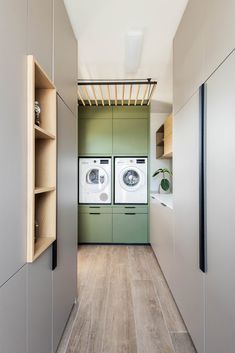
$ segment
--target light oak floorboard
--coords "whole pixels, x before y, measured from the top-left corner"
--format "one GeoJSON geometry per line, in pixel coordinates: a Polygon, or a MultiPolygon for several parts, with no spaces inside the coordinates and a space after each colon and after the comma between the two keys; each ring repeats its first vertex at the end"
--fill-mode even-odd
{"type": "Polygon", "coordinates": [[[182,320],[157,261],[150,246],[102,246],[85,245],[78,248],[78,302],[72,313],[59,349],[57,353],[195,353],[195,351],[184,349],[191,349],[189,334],[179,332],[186,331],[182,320]]]}
{"type": "Polygon", "coordinates": [[[197,353],[195,349],[191,339],[188,333],[173,333],[171,334],[173,345],[174,345],[175,353],[197,353]]]}

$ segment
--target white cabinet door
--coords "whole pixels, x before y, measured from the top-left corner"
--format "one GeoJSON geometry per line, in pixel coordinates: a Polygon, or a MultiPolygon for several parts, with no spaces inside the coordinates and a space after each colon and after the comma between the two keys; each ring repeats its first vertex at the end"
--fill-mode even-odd
{"type": "Polygon", "coordinates": [[[191,336],[197,349],[198,353],[204,353],[204,276],[199,267],[199,93],[196,93],[178,114],[176,114],[174,121],[174,161],[173,165],[174,215],[174,235],[175,245],[174,270],[173,274],[174,278],[173,293],[175,298],[191,336]]]}
{"type": "Polygon", "coordinates": [[[206,340],[207,353],[219,353],[223,352],[230,353],[234,353],[235,349],[234,345],[235,323],[235,265],[235,190],[234,186],[235,164],[235,140],[234,136],[235,126],[235,82],[234,78],[235,66],[235,53],[233,53],[208,81],[206,85],[207,89],[207,205],[207,239],[208,271],[206,277],[206,331],[207,335],[206,340]]]}
{"type": "Polygon", "coordinates": [[[160,266],[169,285],[171,288],[172,282],[172,275],[173,255],[174,251],[173,236],[173,228],[172,209],[166,206],[159,201],[155,199],[154,201],[152,198],[150,205],[150,242],[152,247],[159,262],[160,266]]]}

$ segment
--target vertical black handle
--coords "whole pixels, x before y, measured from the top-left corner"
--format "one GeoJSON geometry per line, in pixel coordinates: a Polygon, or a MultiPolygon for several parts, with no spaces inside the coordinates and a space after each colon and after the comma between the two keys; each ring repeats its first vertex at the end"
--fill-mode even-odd
{"type": "Polygon", "coordinates": [[[54,271],[57,266],[57,240],[55,240],[52,245],[52,271],[54,271]]]}
{"type": "Polygon", "coordinates": [[[199,92],[200,96],[199,131],[199,267],[202,272],[207,272],[206,240],[206,154],[205,156],[206,150],[206,92],[206,88],[205,84],[201,84],[199,92]]]}

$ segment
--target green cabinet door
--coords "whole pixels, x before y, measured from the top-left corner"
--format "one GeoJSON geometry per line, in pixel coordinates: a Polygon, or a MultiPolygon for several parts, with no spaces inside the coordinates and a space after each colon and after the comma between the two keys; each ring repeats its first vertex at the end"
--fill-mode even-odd
{"type": "Polygon", "coordinates": [[[86,119],[90,118],[101,119],[112,119],[112,115],[113,115],[112,111],[112,107],[96,107],[98,106],[84,107],[83,106],[78,108],[78,119],[86,119]]]}
{"type": "Polygon", "coordinates": [[[117,118],[127,119],[131,119],[129,118],[136,119],[149,119],[150,111],[150,110],[149,106],[134,106],[120,107],[116,106],[114,107],[113,108],[113,119],[119,119],[117,118]]]}
{"type": "Polygon", "coordinates": [[[113,154],[120,155],[148,155],[148,119],[144,119],[140,118],[141,119],[129,118],[125,119],[121,118],[113,119],[113,154]]]}
{"type": "Polygon", "coordinates": [[[78,151],[80,155],[96,155],[103,156],[112,154],[112,119],[102,118],[98,119],[94,118],[79,119],[78,124],[78,151]]]}
{"type": "Polygon", "coordinates": [[[113,214],[113,243],[131,243],[135,244],[142,243],[148,243],[148,214],[143,214],[128,213],[124,214],[113,214]]]}
{"type": "Polygon", "coordinates": [[[112,214],[104,214],[96,212],[91,212],[89,213],[79,213],[78,218],[78,243],[112,243],[112,214]]]}

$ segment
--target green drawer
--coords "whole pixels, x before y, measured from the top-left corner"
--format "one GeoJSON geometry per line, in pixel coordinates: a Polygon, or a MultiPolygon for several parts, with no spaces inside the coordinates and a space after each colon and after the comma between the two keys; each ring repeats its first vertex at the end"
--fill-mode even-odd
{"type": "Polygon", "coordinates": [[[142,243],[148,243],[148,214],[136,214],[127,212],[123,214],[113,214],[113,243],[131,243],[135,244],[142,243]]]}
{"type": "Polygon", "coordinates": [[[85,205],[82,205],[78,206],[78,212],[81,213],[98,213],[107,214],[112,213],[112,206],[103,206],[95,205],[91,206],[85,205]]]}
{"type": "Polygon", "coordinates": [[[128,206],[113,206],[113,213],[116,214],[132,213],[143,214],[148,213],[148,206],[142,206],[134,205],[136,206],[128,205],[130,206],[126,205],[128,206]]]}
{"type": "Polygon", "coordinates": [[[148,119],[150,114],[150,111],[148,106],[136,107],[131,106],[127,107],[113,107],[113,117],[114,119],[118,118],[124,119],[129,118],[138,119],[142,118],[148,119]]]}
{"type": "Polygon", "coordinates": [[[112,107],[79,107],[78,110],[78,118],[81,119],[93,118],[98,119],[112,119],[112,107]]]}
{"type": "Polygon", "coordinates": [[[79,213],[78,218],[78,243],[112,243],[112,214],[92,213],[79,213]]]}

